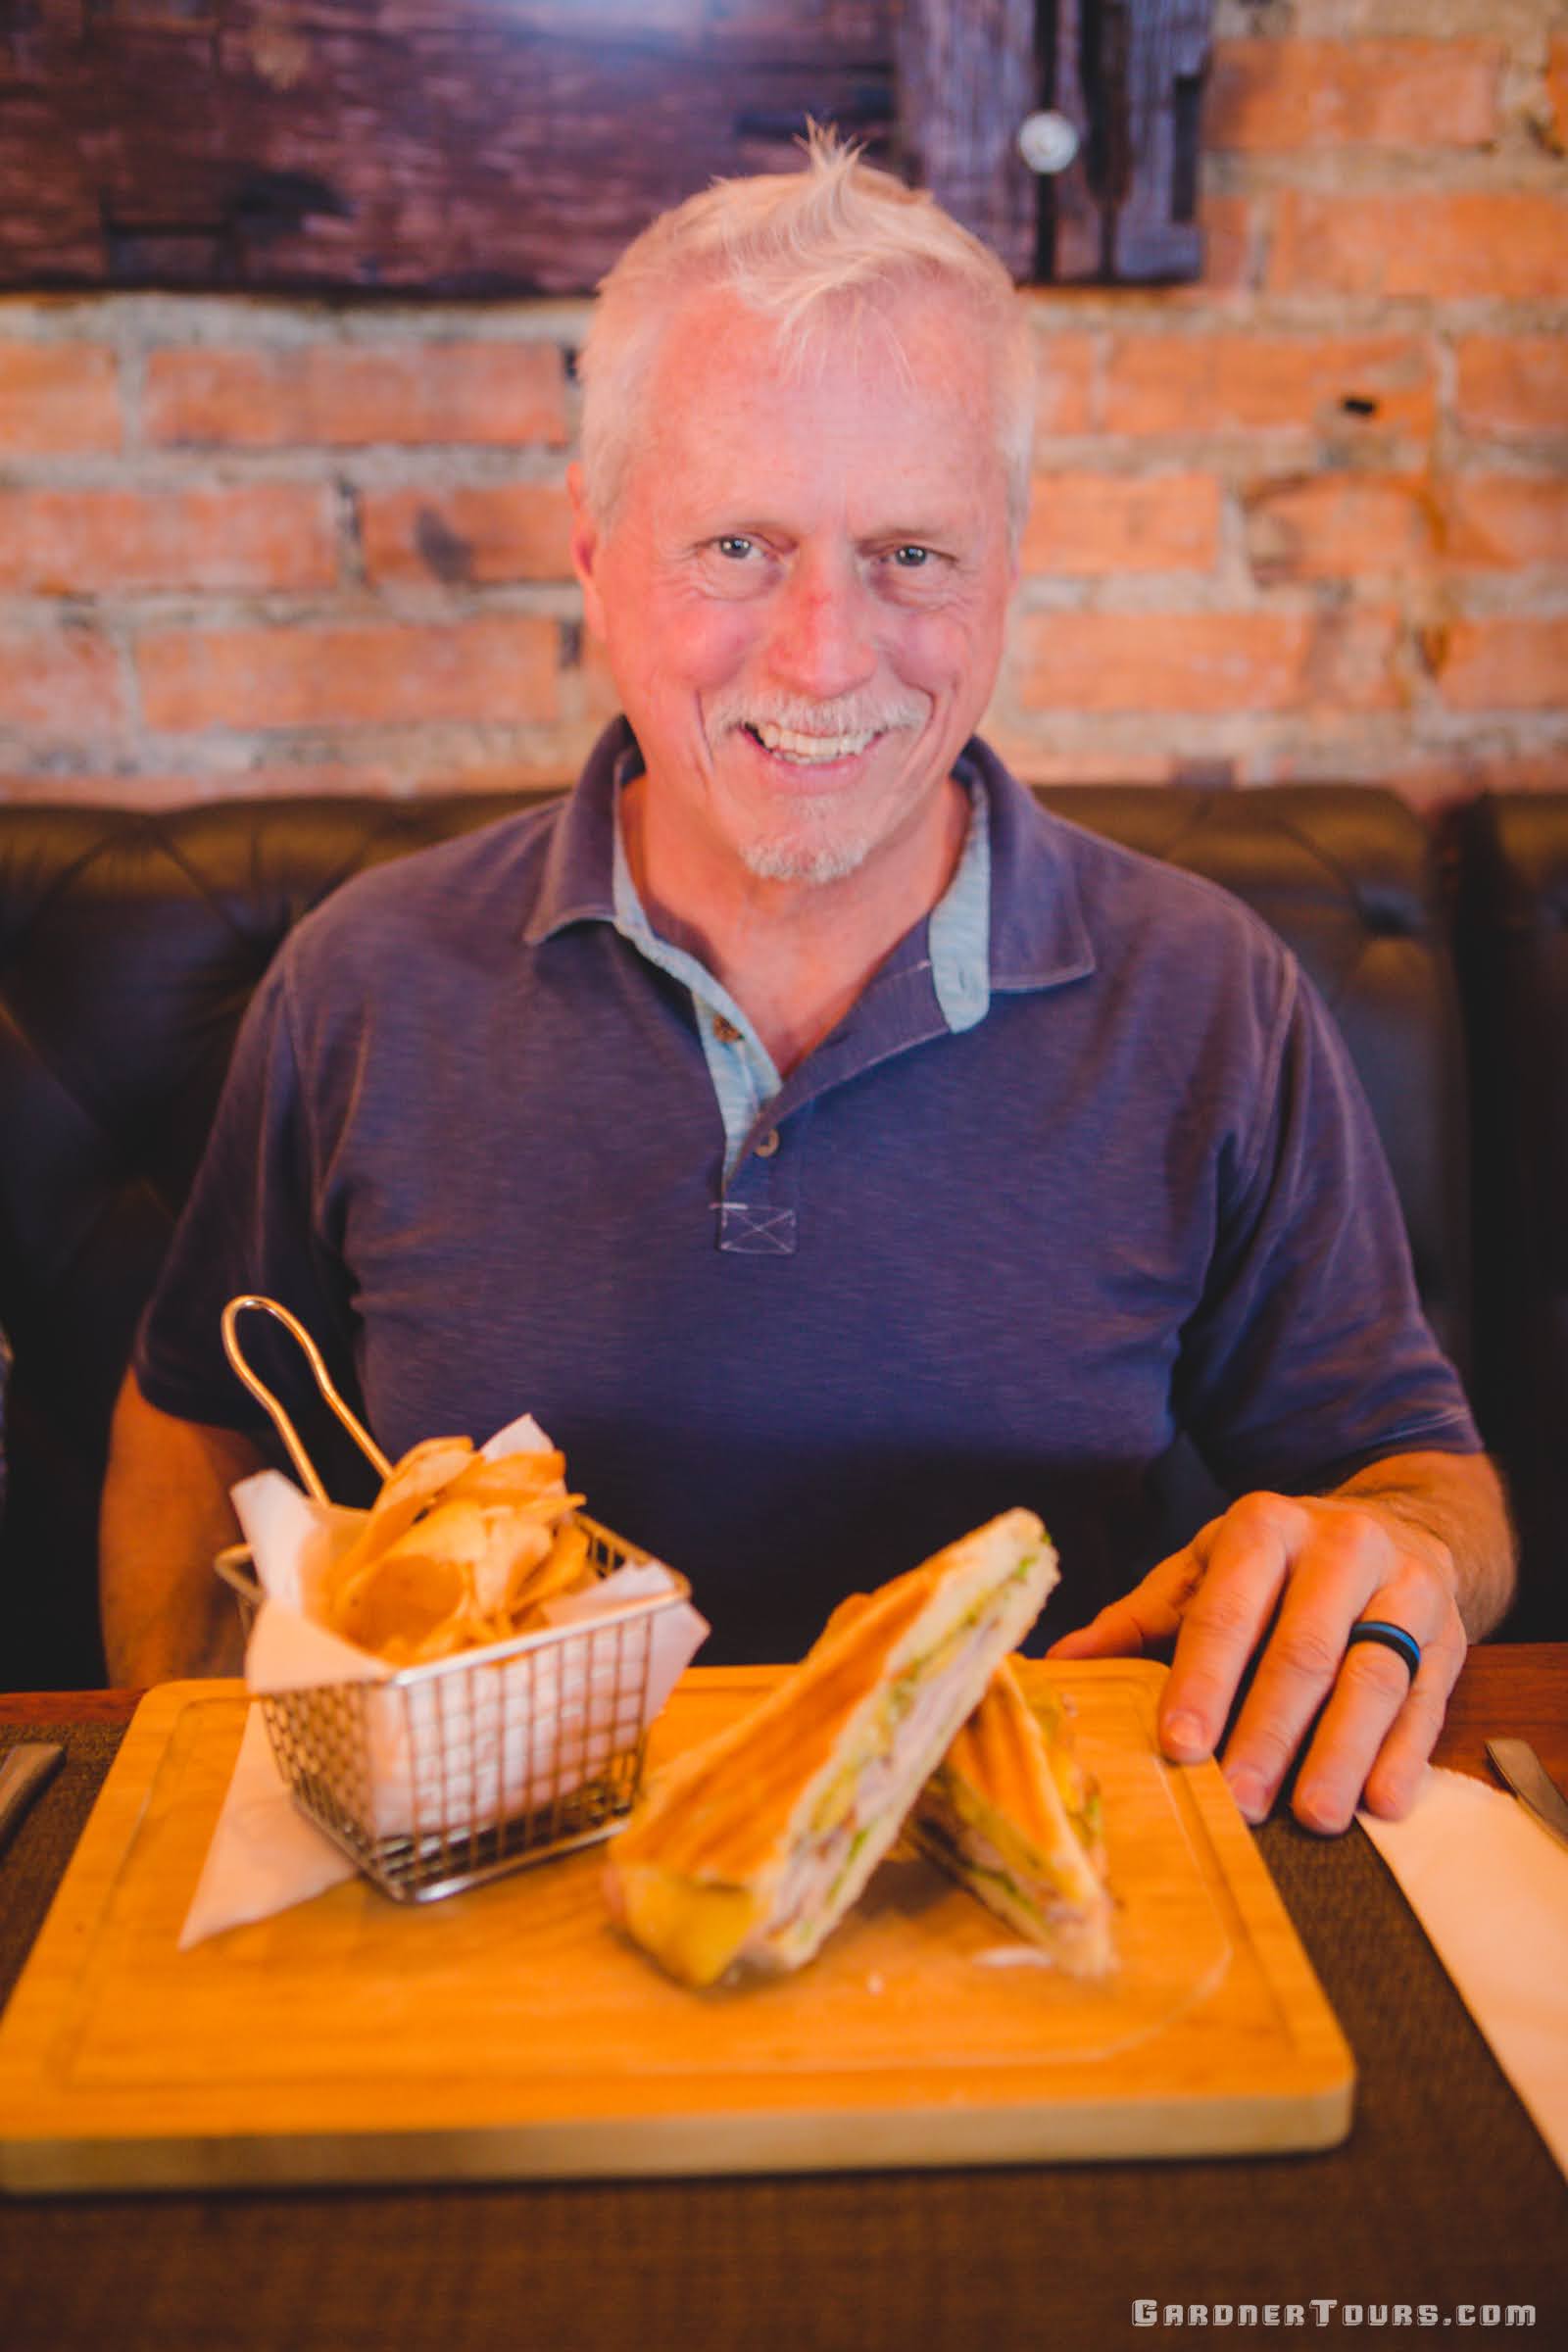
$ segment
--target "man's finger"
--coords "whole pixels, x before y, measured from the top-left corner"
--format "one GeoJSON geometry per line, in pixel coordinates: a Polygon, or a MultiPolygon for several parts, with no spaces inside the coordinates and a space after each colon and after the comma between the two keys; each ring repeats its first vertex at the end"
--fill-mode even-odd
{"type": "MultiPolygon", "coordinates": [[[[1265,1819],[1294,1758],[1300,1749],[1346,1664],[1347,1638],[1357,1616],[1380,1605],[1398,1612],[1419,1642],[1433,1636],[1443,1620],[1433,1594],[1422,1584],[1409,1591],[1386,1581],[1395,1562],[1385,1531],[1347,1512],[1314,1513],[1245,1701],[1225,1745],[1224,1770],[1239,1808],[1250,1822],[1265,1819]]],[[[1374,1703],[1362,1712],[1368,1765],[1409,1679],[1399,1659],[1384,1652],[1394,1676],[1380,1675],[1374,1664],[1367,1687],[1374,1703]]]]}
{"type": "MultiPolygon", "coordinates": [[[[1293,1796],[1292,1809],[1304,1827],[1329,1835],[1347,1829],[1363,1794],[1371,1810],[1395,1818],[1407,1811],[1443,1722],[1447,1699],[1466,1653],[1463,1634],[1456,1617],[1427,1642],[1414,1679],[1396,1655],[1366,1642],[1348,1650],[1332,1697],[1313,1737],[1293,1796]]],[[[1382,1614],[1377,1603],[1367,1613],[1382,1614]]]]}
{"type": "Polygon", "coordinates": [[[1160,1737],[1165,1753],[1177,1761],[1196,1761],[1212,1753],[1250,1662],[1269,1626],[1300,1537],[1301,1506],[1280,1496],[1257,1494],[1246,1497],[1204,1532],[1202,1572],[1182,1613],[1182,1624],[1160,1711],[1160,1737]]]}
{"type": "MultiPolygon", "coordinates": [[[[1402,1658],[1380,1645],[1348,1642],[1357,1618],[1381,1618],[1404,1628],[1424,1649],[1462,1639],[1450,1593],[1425,1562],[1402,1554],[1384,1524],[1359,1512],[1332,1509],[1314,1511],[1308,1544],[1296,1562],[1291,1587],[1225,1751],[1224,1770],[1238,1806],[1251,1822],[1265,1819],[1294,1758],[1309,1743],[1317,1768],[1292,1798],[1298,1817],[1327,1831],[1346,1827],[1392,1727],[1410,1697],[1410,1675],[1402,1658]]],[[[1440,1681],[1436,1658],[1416,1696],[1418,1717],[1440,1681]]],[[[1446,1699],[1451,1673],[1438,1694],[1446,1699]]]]}
{"type": "Polygon", "coordinates": [[[1045,1655],[1065,1660],[1108,1656],[1147,1655],[1172,1640],[1180,1628],[1183,1607],[1201,1577],[1193,1545],[1159,1563],[1132,1592],[1108,1603],[1085,1626],[1066,1635],[1049,1647],[1045,1655]]]}

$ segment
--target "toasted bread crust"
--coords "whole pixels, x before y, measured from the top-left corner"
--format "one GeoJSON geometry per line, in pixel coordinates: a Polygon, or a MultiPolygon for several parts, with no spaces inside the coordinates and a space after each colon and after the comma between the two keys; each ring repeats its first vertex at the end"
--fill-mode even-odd
{"type": "Polygon", "coordinates": [[[610,1852],[612,1902],[629,1931],[685,1983],[709,1983],[741,1953],[766,1966],[795,1967],[813,1953],[892,1842],[916,1790],[974,1703],[997,1662],[1027,1631],[1054,1575],[1054,1556],[1036,1517],[1021,1511],[1004,1514],[875,1593],[854,1617],[834,1618],[808,1655],[745,1718],[671,1763],[610,1852]],[[875,1788],[868,1818],[855,1815],[861,1793],[875,1788]]]}
{"type": "Polygon", "coordinates": [[[679,1981],[700,1989],[716,1982],[729,1967],[758,1923],[759,1899],[754,1889],[680,1879],[660,1868],[631,1866],[614,1871],[612,1909],[628,1934],[679,1981]]]}
{"type": "MultiPolygon", "coordinates": [[[[1104,1881],[1103,1850],[1087,1846],[1063,1800],[1061,1759],[1023,1692],[1011,1661],[1004,1662],[918,1798],[909,1826],[916,1844],[989,1908],[1052,1954],[1068,1973],[1090,1978],[1104,1975],[1113,1964],[1112,1905],[1104,1881]]],[[[1065,1717],[1058,1712],[1055,1747],[1068,1740],[1065,1717]]],[[[1075,1761],[1069,1778],[1082,1789],[1088,1782],[1075,1761]]]]}
{"type": "Polygon", "coordinates": [[[617,1866],[656,1846],[662,1866],[671,1873],[739,1882],[764,1866],[790,1828],[805,1794],[831,1761],[846,1727],[875,1690],[891,1656],[931,1600],[934,1580],[924,1568],[885,1586],[868,1617],[830,1643],[821,1640],[756,1708],[712,1740],[675,1759],[616,1843],[617,1866]]]}

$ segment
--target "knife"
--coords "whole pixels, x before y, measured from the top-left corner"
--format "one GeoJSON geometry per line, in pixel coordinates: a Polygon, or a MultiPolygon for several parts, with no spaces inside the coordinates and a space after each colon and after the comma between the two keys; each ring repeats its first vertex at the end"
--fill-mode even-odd
{"type": "Polygon", "coordinates": [[[64,1747],[58,1743],[33,1742],[15,1745],[0,1764],[0,1853],[4,1849],[26,1810],[63,1760],[64,1747]]]}
{"type": "Polygon", "coordinates": [[[1568,1847],[1568,1804],[1528,1741],[1514,1738],[1498,1738],[1486,1741],[1487,1753],[1494,1769],[1537,1821],[1561,1842],[1568,1847]]]}

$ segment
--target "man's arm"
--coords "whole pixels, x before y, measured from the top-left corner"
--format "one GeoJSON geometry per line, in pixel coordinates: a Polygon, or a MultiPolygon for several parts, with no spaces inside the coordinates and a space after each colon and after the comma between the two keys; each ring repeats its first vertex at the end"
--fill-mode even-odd
{"type": "Polygon", "coordinates": [[[1137,1653],[1176,1643],[1160,1712],[1161,1744],[1173,1761],[1194,1762],[1213,1754],[1250,1660],[1257,1668],[1225,1746],[1223,1766],[1242,1813],[1254,1822],[1265,1817],[1298,1750],[1305,1747],[1291,1804],[1303,1825],[1326,1833],[1345,1829],[1358,1804],[1395,1818],[1408,1810],[1468,1645],[1497,1623],[1514,1593],[1514,1547],[1499,1481],[1485,1455],[1419,1451],[1386,1457],[1323,1496],[1245,1495],[1082,1630],[1064,1638],[1049,1654],[1065,1658],[1137,1653]],[[1413,1683],[1399,1656],[1370,1642],[1345,1648],[1351,1626],[1360,1618],[1384,1619],[1412,1633],[1423,1652],[1413,1683]]]}
{"type": "Polygon", "coordinates": [[[169,1678],[237,1672],[243,1647],[234,1600],[213,1571],[216,1553],[240,1535],[227,1492],[232,1484],[262,1466],[264,1456],[251,1441],[235,1431],[177,1419],[149,1404],[129,1371],[117,1400],[100,1524],[100,1599],[103,1636],[111,1680],[137,1689],[169,1678]]]}

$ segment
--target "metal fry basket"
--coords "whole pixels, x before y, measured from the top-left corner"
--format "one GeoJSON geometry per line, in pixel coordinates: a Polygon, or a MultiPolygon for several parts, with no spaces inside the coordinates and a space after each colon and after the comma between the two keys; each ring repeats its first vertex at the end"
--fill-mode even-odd
{"type": "MultiPolygon", "coordinates": [[[[602,1619],[532,1632],[370,1682],[334,1684],[256,1696],[279,1770],[300,1808],[389,1896],[414,1903],[443,1897],[522,1865],[606,1838],[632,1808],[643,1771],[650,1674],[658,1619],[690,1598],[689,1585],[670,1570],[670,1588],[602,1619]]],[[[580,1513],[592,1564],[601,1578],[649,1556],[580,1513]]],[[[263,1598],[245,1545],[220,1553],[216,1570],[235,1592],[247,1623],[263,1598]]]]}

